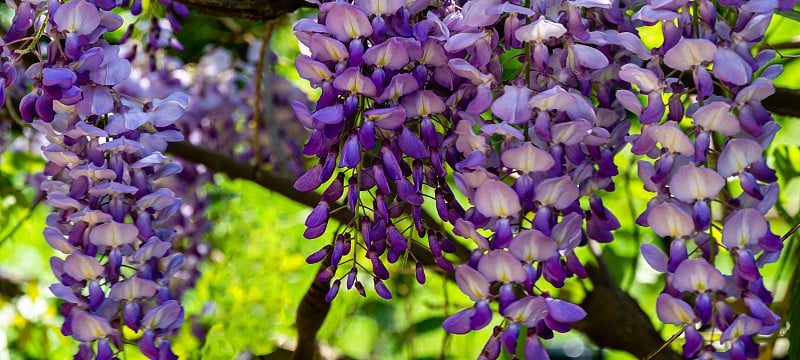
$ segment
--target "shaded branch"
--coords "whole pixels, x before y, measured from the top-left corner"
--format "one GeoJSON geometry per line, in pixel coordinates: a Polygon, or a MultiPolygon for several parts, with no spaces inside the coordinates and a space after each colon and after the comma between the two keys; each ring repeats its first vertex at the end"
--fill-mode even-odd
{"type": "Polygon", "coordinates": [[[227,17],[257,20],[271,20],[293,11],[299,8],[309,6],[314,4],[301,0],[181,0],[180,2],[193,9],[200,12],[219,17],[227,17]]]}
{"type": "Polygon", "coordinates": [[[776,88],[776,93],[762,101],[765,108],[775,114],[800,118],[800,90],[796,89],[780,88],[776,88]]]}
{"type": "MultiPolygon", "coordinates": [[[[584,333],[598,346],[626,350],[641,359],[662,346],[665,342],[654,328],[649,318],[642,310],[634,298],[616,286],[611,276],[605,268],[587,267],[587,271],[594,286],[593,290],[588,293],[581,305],[587,314],[583,320],[574,324],[574,328],[584,333]]],[[[669,349],[665,349],[651,359],[670,360],[679,360],[683,358],[669,349]]]]}

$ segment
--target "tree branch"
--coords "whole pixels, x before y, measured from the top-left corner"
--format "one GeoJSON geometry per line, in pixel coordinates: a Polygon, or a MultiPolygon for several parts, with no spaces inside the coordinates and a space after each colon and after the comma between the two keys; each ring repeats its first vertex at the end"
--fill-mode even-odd
{"type": "Polygon", "coordinates": [[[762,101],[765,108],[774,114],[800,118],[800,98],[800,90],[796,89],[780,88],[776,88],[776,93],[762,101]]]}
{"type": "Polygon", "coordinates": [[[257,20],[271,20],[302,7],[306,7],[312,4],[303,0],[180,0],[180,2],[197,11],[211,15],[221,17],[227,17],[257,20]]]}

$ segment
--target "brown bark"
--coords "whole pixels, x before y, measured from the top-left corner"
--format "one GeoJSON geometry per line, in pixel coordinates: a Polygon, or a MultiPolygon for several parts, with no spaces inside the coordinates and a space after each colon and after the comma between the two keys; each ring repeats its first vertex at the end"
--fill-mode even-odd
{"type": "Polygon", "coordinates": [[[302,7],[314,5],[303,0],[181,0],[180,2],[197,11],[211,15],[222,17],[242,18],[256,20],[268,20],[273,19],[302,7]]]}

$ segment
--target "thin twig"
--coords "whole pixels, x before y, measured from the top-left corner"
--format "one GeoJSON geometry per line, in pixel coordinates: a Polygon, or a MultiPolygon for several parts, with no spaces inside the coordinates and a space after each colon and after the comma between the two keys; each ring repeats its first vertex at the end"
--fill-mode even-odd
{"type": "Polygon", "coordinates": [[[28,210],[28,211],[10,231],[10,232],[3,237],[3,239],[0,239],[0,248],[21,228],[21,226],[25,223],[31,218],[35,209],[36,209],[43,199],[43,197],[38,197],[38,198],[28,210]]]}
{"type": "MultiPolygon", "coordinates": [[[[661,346],[653,352],[646,356],[643,360],[649,360],[651,359],[666,348],[684,332],[685,328],[685,327],[678,332],[673,335],[661,346]]],[[[692,325],[688,325],[686,326],[690,326],[692,325]]]]}
{"type": "MultiPolygon", "coordinates": [[[[255,77],[256,77],[255,88],[254,110],[253,123],[254,132],[253,135],[253,147],[255,163],[254,166],[257,168],[261,166],[260,143],[260,129],[262,122],[261,102],[262,103],[261,95],[262,79],[264,75],[264,65],[272,34],[276,25],[277,21],[270,21],[267,25],[264,32],[257,65],[255,77]]],[[[272,99],[267,99],[267,101],[272,101],[272,99]]]]}

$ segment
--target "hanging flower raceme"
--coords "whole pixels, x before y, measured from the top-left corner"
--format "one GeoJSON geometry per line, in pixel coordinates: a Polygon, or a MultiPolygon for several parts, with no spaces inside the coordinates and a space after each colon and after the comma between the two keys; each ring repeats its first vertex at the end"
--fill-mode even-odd
{"type": "Polygon", "coordinates": [[[163,155],[168,141],[181,141],[182,135],[173,124],[188,106],[186,94],[178,93],[148,102],[132,101],[117,88],[131,73],[130,62],[120,56],[120,48],[103,40],[101,36],[122,26],[122,18],[111,11],[116,5],[77,0],[64,3],[20,3],[17,7],[13,34],[7,34],[6,44],[21,39],[33,28],[37,34],[18,47],[5,45],[3,49],[4,60],[15,64],[26,52],[36,52],[43,61],[29,66],[24,74],[32,83],[32,90],[20,101],[20,115],[50,142],[41,149],[47,161],[42,189],[46,194],[46,203],[54,208],[44,232],[46,242],[65,255],[51,258],[51,266],[59,282],[51,286],[51,291],[64,301],[60,312],[66,318],[61,332],[81,342],[76,359],[112,359],[121,351],[125,342],[137,341],[142,352],[151,359],[178,358],[172,353],[169,337],[183,322],[183,309],[170,292],[171,280],[183,265],[183,256],[173,249],[172,218],[182,203],[171,190],[158,187],[154,182],[180,172],[182,167],[163,155]],[[143,335],[137,339],[125,339],[124,326],[143,335]]]}
{"type": "MultiPolygon", "coordinates": [[[[457,235],[474,240],[478,247],[468,264],[458,266],[457,275],[463,273],[488,288],[473,297],[477,304],[448,319],[445,329],[460,333],[487,327],[492,317],[491,303],[498,302],[505,321],[488,341],[484,355],[495,358],[500,351],[500,340],[513,355],[520,322],[531,328],[526,336],[530,354],[543,352],[539,337],[550,338],[552,330],[567,331],[570,323],[584,317],[581,308],[538,291],[535,284],[541,277],[559,288],[571,275],[587,276],[574,250],[589,240],[610,242],[619,223],[603,204],[597,192],[614,190],[611,177],[617,174],[613,156],[624,146],[630,123],[615,106],[609,89],[623,82],[613,75],[612,53],[635,58],[645,46],[631,38],[602,41],[589,37],[579,11],[600,15],[611,7],[610,3],[566,4],[562,12],[497,1],[475,0],[457,4],[444,4],[416,14],[417,2],[398,2],[389,12],[375,13],[374,7],[338,2],[321,3],[319,22],[304,20],[295,26],[299,40],[308,46],[312,56],[297,59],[299,74],[323,90],[314,113],[298,105],[298,116],[313,133],[304,151],[321,161],[298,179],[296,189],[310,192],[333,178],[319,206],[308,216],[306,237],[319,237],[325,230],[331,205],[348,190],[347,203],[357,217],[350,225],[356,234],[360,231],[376,276],[384,281],[388,275],[378,257],[385,251],[390,262],[407,250],[409,234],[399,233],[395,218],[401,214],[402,203],[409,207],[418,234],[424,233],[419,214],[425,188],[432,188],[438,217],[452,224],[457,235]],[[503,73],[500,45],[517,52],[523,69],[511,74],[503,73]],[[447,181],[436,180],[449,174],[451,169],[457,187],[475,207],[465,210],[454,198],[447,181]],[[374,191],[375,204],[362,204],[359,191],[374,191]],[[588,96],[605,91],[598,106],[588,96]],[[590,207],[584,211],[578,200],[588,196],[590,207]],[[495,23],[505,21],[504,33],[498,33],[495,23]],[[546,304],[556,307],[548,317],[546,304]],[[477,230],[490,231],[488,239],[477,230]],[[343,170],[334,177],[336,166],[343,170]]],[[[332,278],[356,236],[347,235],[308,258],[318,262],[330,253],[334,264],[321,273],[323,281],[332,278]]],[[[442,270],[454,269],[444,257],[447,247],[441,235],[428,231],[430,250],[442,270]]],[[[476,283],[459,279],[461,289],[473,289],[476,283]]]]}
{"type": "Polygon", "coordinates": [[[667,275],[666,287],[657,304],[658,315],[663,322],[684,326],[686,341],[682,351],[687,358],[724,357],[742,359],[759,354],[755,336],[773,334],[780,326],[780,318],[768,308],[773,296],[764,286],[759,268],[778,259],[782,245],[779,237],[772,232],[764,216],[777,199],[776,173],[767,167],[763,154],[779,127],[759,102],[774,92],[771,81],[781,70],[779,65],[766,66],[775,54],[770,49],[753,54],[751,50],[762,38],[776,4],[760,7],[736,3],[717,10],[711,2],[703,1],[698,3],[676,2],[658,6],[647,4],[633,17],[650,24],[663,19],[664,43],[651,51],[657,55],[642,64],[623,66],[619,76],[636,88],[617,92],[620,104],[641,118],[644,125],[641,135],[633,136],[633,152],[655,158],[656,162],[640,161],[639,172],[646,190],[657,193],[637,222],[652,228],[659,236],[672,239],[668,254],[650,244],[643,244],[641,251],[652,268],[667,275]],[[734,265],[730,272],[724,273],[714,267],[720,256],[731,256],[734,265]],[[648,108],[658,109],[643,112],[632,91],[648,95],[648,108]],[[719,341],[725,355],[701,333],[723,333],[719,341]],[[746,311],[729,307],[730,297],[744,301],[746,311]],[[663,73],[677,74],[668,79],[663,73]]]}
{"type": "MultiPolygon", "coordinates": [[[[710,356],[714,350],[698,329],[720,329],[734,359],[754,352],[753,335],[773,333],[781,322],[768,308],[772,297],[762,284],[759,267],[776,260],[782,245],[764,218],[778,193],[775,174],[761,156],[779,127],[759,102],[774,92],[770,81],[781,71],[778,65],[764,67],[775,54],[767,50],[751,54],[769,22],[774,7],[739,3],[720,9],[710,2],[570,1],[559,3],[472,0],[431,4],[427,1],[321,2],[319,21],[301,20],[294,29],[311,54],[297,59],[299,74],[323,91],[314,113],[297,104],[299,120],[313,132],[303,152],[320,160],[294,184],[299,191],[310,191],[328,183],[321,202],[308,217],[306,237],[323,235],[332,205],[344,197],[355,217],[346,233],[308,259],[315,263],[330,254],[334,263],[319,276],[329,281],[360,235],[378,280],[389,277],[379,257],[384,253],[391,262],[407,250],[410,236],[397,230],[402,205],[409,207],[419,237],[424,233],[419,214],[426,188],[432,188],[438,217],[454,226],[454,234],[474,241],[477,246],[468,263],[455,268],[458,285],[476,304],[448,318],[444,328],[457,334],[479,329],[491,323],[493,302],[504,319],[487,343],[481,358],[496,358],[503,347],[514,355],[520,324],[527,326],[526,357],[544,357],[539,337],[546,338],[584,316],[580,308],[537,291],[536,283],[541,278],[559,288],[570,275],[587,276],[574,250],[588,241],[609,242],[620,223],[604,205],[599,193],[614,190],[615,155],[630,141],[633,153],[657,159],[639,162],[639,173],[647,190],[657,194],[637,222],[672,240],[668,256],[650,244],[641,249],[655,270],[668,273],[667,287],[657,304],[662,321],[686,327],[686,357],[710,356]],[[651,50],[639,39],[638,26],[660,24],[664,42],[651,50]],[[733,256],[735,266],[728,276],[713,267],[722,246],[733,256]],[[455,200],[444,176],[452,173],[454,182],[474,207],[465,209],[455,200]],[[750,315],[736,314],[724,300],[729,297],[743,298],[750,315]],[[628,136],[632,116],[643,124],[641,133],[628,136]],[[373,193],[374,204],[363,204],[360,191],[373,193]],[[711,213],[714,200],[722,203],[722,214],[711,213]],[[725,188],[738,187],[735,198],[725,188]],[[689,296],[697,300],[691,305],[683,301],[689,296]],[[722,226],[721,236],[711,230],[722,226]]],[[[430,250],[443,270],[453,268],[443,256],[442,235],[428,231],[430,250]]],[[[350,288],[357,272],[354,261],[348,276],[350,288]]]]}
{"type": "MultiPolygon", "coordinates": [[[[360,241],[373,270],[373,282],[379,295],[387,298],[392,296],[382,283],[390,277],[383,261],[393,263],[406,256],[412,240],[428,235],[428,243],[433,247],[435,260],[443,270],[453,270],[443,253],[455,251],[447,239],[428,229],[423,220],[424,193],[430,189],[436,194],[437,209],[444,219],[461,217],[464,211],[456,202],[448,184],[436,179],[445,175],[442,146],[449,121],[444,86],[451,88],[456,80],[447,62],[444,47],[449,31],[439,18],[434,16],[418,21],[425,2],[379,1],[354,3],[328,2],[321,4],[319,22],[304,19],[295,26],[297,36],[310,50],[311,56],[300,55],[296,63],[300,75],[323,91],[313,113],[298,101],[294,103],[299,120],[313,132],[303,151],[318,158],[319,162],[297,180],[295,188],[302,191],[310,191],[327,184],[320,203],[307,218],[306,238],[317,238],[326,231],[332,206],[343,198],[354,217],[347,230],[330,245],[310,257],[308,261],[320,261],[330,252],[333,264],[320,274],[320,279],[331,279],[347,263],[348,288],[359,286],[357,259],[347,260],[355,241],[360,241]],[[404,207],[410,208],[412,227],[405,226],[400,220],[404,207]],[[374,200],[371,204],[361,199],[361,192],[372,192],[374,200]],[[451,74],[436,80],[436,73],[451,74]]],[[[418,265],[419,279],[423,279],[422,266],[418,265]]]]}

